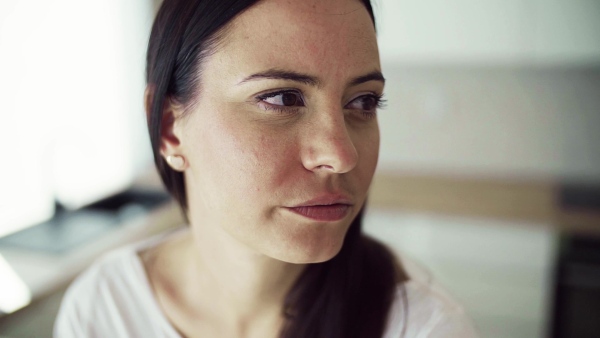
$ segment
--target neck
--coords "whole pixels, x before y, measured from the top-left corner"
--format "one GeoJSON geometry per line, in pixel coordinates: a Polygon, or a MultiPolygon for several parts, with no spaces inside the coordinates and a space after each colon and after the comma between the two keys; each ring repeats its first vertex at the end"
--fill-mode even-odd
{"type": "Polygon", "coordinates": [[[193,308],[201,310],[209,308],[216,322],[220,322],[231,328],[237,327],[239,331],[248,331],[252,325],[276,325],[281,323],[284,300],[288,292],[304,269],[306,265],[294,264],[280,261],[256,252],[240,243],[220,228],[196,226],[192,226],[191,233],[180,246],[184,259],[182,266],[188,267],[183,272],[184,291],[193,308]]]}

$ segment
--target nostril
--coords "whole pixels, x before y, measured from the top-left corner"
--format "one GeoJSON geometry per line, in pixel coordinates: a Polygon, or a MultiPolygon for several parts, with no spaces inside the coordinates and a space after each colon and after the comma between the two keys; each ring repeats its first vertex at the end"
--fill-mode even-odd
{"type": "Polygon", "coordinates": [[[351,171],[357,164],[358,157],[357,150],[346,126],[343,121],[332,120],[313,125],[307,131],[301,143],[301,156],[304,167],[309,170],[318,171],[325,173],[345,173],[351,171]]]}
{"type": "Polygon", "coordinates": [[[316,168],[319,169],[333,170],[332,171],[334,170],[334,167],[329,165],[320,165],[316,168]]]}

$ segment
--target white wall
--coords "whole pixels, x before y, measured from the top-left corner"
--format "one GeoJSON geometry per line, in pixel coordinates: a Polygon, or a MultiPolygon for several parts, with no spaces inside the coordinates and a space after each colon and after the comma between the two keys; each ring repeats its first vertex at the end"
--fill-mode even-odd
{"type": "Polygon", "coordinates": [[[378,18],[380,45],[383,59],[406,62],[420,62],[495,63],[499,62],[516,64],[562,63],[575,64],[598,63],[600,59],[600,2],[596,0],[523,0],[378,0],[376,7],[378,18]]]}
{"type": "Polygon", "coordinates": [[[396,170],[490,176],[527,177],[559,177],[600,180],[600,1],[478,0],[443,1],[439,0],[381,0],[376,8],[379,18],[379,39],[386,84],[387,109],[380,112],[382,135],[380,170],[396,170]]]}
{"type": "Polygon", "coordinates": [[[384,64],[384,72],[388,80],[386,86],[387,108],[379,113],[382,136],[380,169],[441,172],[486,176],[529,177],[535,176],[600,179],[600,70],[521,69],[503,68],[417,67],[384,64]]]}

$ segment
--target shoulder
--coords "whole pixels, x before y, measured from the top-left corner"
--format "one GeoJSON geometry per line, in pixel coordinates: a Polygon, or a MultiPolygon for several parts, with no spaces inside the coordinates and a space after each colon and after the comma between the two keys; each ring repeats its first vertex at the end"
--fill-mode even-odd
{"type": "Polygon", "coordinates": [[[55,325],[55,337],[86,337],[96,335],[101,327],[107,327],[105,323],[118,321],[116,309],[121,309],[128,301],[136,287],[136,272],[133,263],[135,252],[128,250],[118,250],[107,255],[97,261],[83,273],[77,277],[67,290],[63,298],[58,316],[55,325]]]}
{"type": "Polygon", "coordinates": [[[398,288],[395,300],[392,307],[388,321],[388,328],[383,338],[390,338],[403,337],[407,338],[418,337],[472,338],[477,336],[470,320],[461,306],[442,289],[436,285],[415,280],[411,280],[401,284],[398,288]]]}
{"type": "Polygon", "coordinates": [[[162,243],[168,235],[163,235],[138,243],[110,252],[99,259],[73,281],[64,295],[54,328],[54,337],[62,338],[99,337],[131,337],[136,336],[153,337],[158,333],[165,337],[173,337],[173,332],[157,304],[138,253],[142,250],[162,243]]]}
{"type": "Polygon", "coordinates": [[[92,300],[96,300],[117,294],[129,291],[140,282],[140,274],[143,274],[136,251],[128,247],[113,251],[103,256],[97,260],[73,281],[66,293],[63,302],[64,305],[69,305],[67,300],[76,300],[77,306],[89,305],[93,304],[85,304],[85,301],[92,300]]]}

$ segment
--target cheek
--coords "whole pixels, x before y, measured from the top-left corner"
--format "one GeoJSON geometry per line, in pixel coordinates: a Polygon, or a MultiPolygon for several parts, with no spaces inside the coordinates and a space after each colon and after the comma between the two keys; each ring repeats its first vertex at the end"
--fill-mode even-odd
{"type": "Polygon", "coordinates": [[[193,132],[196,136],[194,143],[199,146],[190,148],[195,157],[194,170],[194,177],[203,176],[210,177],[211,182],[203,182],[225,198],[230,198],[233,194],[247,201],[254,201],[266,194],[277,193],[274,189],[284,184],[285,178],[289,174],[292,167],[294,150],[293,143],[282,133],[263,130],[259,127],[253,126],[252,122],[239,120],[216,119],[209,122],[210,128],[202,128],[193,132]]]}
{"type": "Polygon", "coordinates": [[[262,132],[259,130],[244,136],[236,138],[234,147],[243,158],[237,171],[240,176],[245,178],[247,184],[246,188],[259,192],[267,190],[268,193],[278,193],[275,189],[285,184],[285,178],[289,176],[294,160],[294,151],[293,143],[289,142],[270,131],[266,131],[262,132]]]}
{"type": "Polygon", "coordinates": [[[256,164],[251,174],[256,191],[260,191],[265,190],[269,197],[275,200],[285,199],[287,194],[294,190],[295,185],[302,180],[303,168],[299,155],[298,143],[293,137],[293,131],[275,131],[271,129],[259,132],[260,136],[258,137],[240,140],[242,145],[248,142],[252,147],[252,161],[256,164]]]}
{"type": "Polygon", "coordinates": [[[360,166],[368,167],[372,167],[376,166],[378,160],[380,141],[379,127],[376,125],[371,128],[371,129],[363,131],[355,136],[355,146],[359,155],[360,166]]]}
{"type": "Polygon", "coordinates": [[[375,128],[365,135],[360,136],[360,142],[355,143],[359,157],[359,163],[356,169],[360,184],[363,189],[368,189],[377,166],[379,151],[380,137],[378,128],[375,128]]]}

